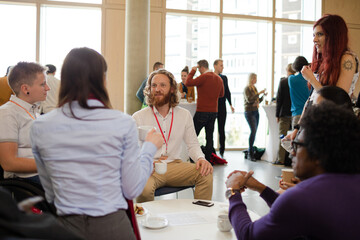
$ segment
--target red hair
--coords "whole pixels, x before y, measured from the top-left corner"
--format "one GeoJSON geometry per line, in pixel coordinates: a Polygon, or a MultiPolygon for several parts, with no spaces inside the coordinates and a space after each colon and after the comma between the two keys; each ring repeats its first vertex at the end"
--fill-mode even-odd
{"type": "Polygon", "coordinates": [[[313,72],[317,72],[320,78],[319,79],[320,83],[324,86],[329,85],[336,86],[340,74],[341,64],[341,58],[344,53],[349,50],[348,45],[348,29],[345,22],[343,18],[337,15],[325,15],[321,18],[314,24],[313,29],[317,26],[321,26],[325,35],[325,43],[323,47],[322,53],[318,53],[316,47],[314,46],[312,61],[311,67],[313,72]]]}

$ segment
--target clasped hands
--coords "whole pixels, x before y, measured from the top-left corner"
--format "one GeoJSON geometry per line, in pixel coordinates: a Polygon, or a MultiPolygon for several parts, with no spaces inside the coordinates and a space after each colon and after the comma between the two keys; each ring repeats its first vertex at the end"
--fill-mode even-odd
{"type": "Polygon", "coordinates": [[[236,189],[240,189],[242,193],[243,192],[244,192],[246,188],[259,192],[261,195],[262,191],[266,188],[266,186],[258,181],[253,177],[252,176],[254,172],[252,171],[247,172],[243,171],[236,170],[229,174],[225,183],[228,189],[229,188],[236,189]]]}

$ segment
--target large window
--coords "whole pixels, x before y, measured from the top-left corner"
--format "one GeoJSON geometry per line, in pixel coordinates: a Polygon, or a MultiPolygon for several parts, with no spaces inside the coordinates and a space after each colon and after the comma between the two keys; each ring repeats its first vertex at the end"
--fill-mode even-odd
{"type": "Polygon", "coordinates": [[[263,16],[270,17],[272,14],[272,0],[224,0],[223,3],[224,3],[223,8],[224,13],[239,14],[258,16],[263,16]]]}
{"type": "MultiPolygon", "coordinates": [[[[60,70],[64,59],[67,54],[72,48],[79,47],[88,47],[101,52],[101,10],[96,8],[78,8],[43,6],[41,9],[41,30],[40,53],[40,62],[43,64],[53,64],[60,70]]],[[[58,77],[61,71],[57,71],[58,77]]]]}
{"type": "MultiPolygon", "coordinates": [[[[227,139],[227,147],[247,146],[250,130],[244,116],[244,100],[243,91],[248,82],[248,77],[250,73],[256,73],[258,77],[258,81],[256,85],[259,91],[265,88],[269,89],[271,86],[271,65],[267,64],[271,61],[271,42],[272,30],[270,22],[245,21],[229,19],[225,19],[223,23],[223,46],[224,73],[228,78],[228,82],[232,95],[232,102],[233,106],[236,110],[235,114],[229,114],[227,118],[227,123],[225,128],[227,139]]],[[[266,119],[261,117],[255,145],[260,146],[265,146],[265,133],[266,119]]],[[[231,112],[229,108],[227,112],[231,112]]]]}
{"type": "Polygon", "coordinates": [[[276,17],[280,18],[297,19],[314,21],[320,18],[321,16],[321,0],[276,0],[276,17]]]}
{"type": "Polygon", "coordinates": [[[202,11],[215,12],[219,12],[220,8],[220,0],[167,0],[166,3],[166,7],[170,9],[180,9],[185,10],[202,11]]]}
{"type": "Polygon", "coordinates": [[[196,66],[198,61],[206,58],[211,66],[212,62],[208,60],[215,60],[219,55],[219,19],[216,17],[203,17],[183,16],[168,14],[166,20],[166,60],[165,64],[166,68],[172,72],[179,83],[181,81],[180,74],[181,70],[188,65],[190,70],[192,66],[196,66]]]}
{"type": "MultiPolygon", "coordinates": [[[[276,95],[279,79],[286,76],[285,68],[288,63],[292,63],[297,56],[302,55],[311,61],[313,44],[312,39],[312,28],[314,21],[321,16],[321,0],[225,0],[221,1],[209,0],[166,0],[166,17],[165,64],[167,69],[173,72],[178,82],[180,79],[180,71],[186,65],[192,66],[199,60],[204,58],[208,60],[211,67],[214,60],[221,57],[224,61],[224,70],[223,74],[227,75],[232,96],[232,104],[235,108],[235,115],[228,109],[226,128],[226,148],[247,148],[250,130],[244,116],[244,100],[243,91],[248,81],[249,72],[257,73],[258,79],[256,86],[259,91],[266,88],[269,94],[266,99],[269,103],[276,95]]],[[[255,144],[259,147],[265,147],[268,133],[267,118],[264,112],[260,106],[260,121],[255,144]]],[[[214,138],[216,143],[217,132],[216,124],[214,138]]],[[[198,138],[202,144],[203,137],[198,138]]]]}
{"type": "Polygon", "coordinates": [[[101,8],[93,3],[102,3],[102,0],[65,0],[70,3],[57,5],[56,1],[50,2],[52,0],[44,1],[44,4],[35,1],[19,2],[14,4],[4,3],[0,3],[0,30],[2,33],[0,40],[0,76],[4,76],[6,72],[7,67],[14,65],[20,61],[38,62],[43,65],[48,64],[52,64],[56,66],[58,70],[55,75],[60,78],[61,67],[65,56],[72,48],[81,47],[89,47],[101,52],[101,8]],[[76,2],[75,4],[70,2],[76,2]]]}
{"type": "Polygon", "coordinates": [[[20,61],[36,61],[36,5],[30,5],[6,4],[0,4],[0,30],[1,34],[0,41],[0,76],[4,76],[6,72],[7,67],[15,64],[20,61]]]}
{"type": "Polygon", "coordinates": [[[286,76],[286,67],[289,63],[293,63],[297,56],[303,56],[307,59],[309,63],[311,62],[312,52],[313,48],[312,35],[313,30],[311,25],[294,24],[289,24],[279,23],[275,25],[275,57],[274,90],[277,91],[279,82],[281,77],[286,76]]]}
{"type": "Polygon", "coordinates": [[[53,1],[57,2],[55,1],[69,2],[84,3],[88,3],[101,4],[102,2],[102,0],[50,0],[48,1],[53,1]]]}

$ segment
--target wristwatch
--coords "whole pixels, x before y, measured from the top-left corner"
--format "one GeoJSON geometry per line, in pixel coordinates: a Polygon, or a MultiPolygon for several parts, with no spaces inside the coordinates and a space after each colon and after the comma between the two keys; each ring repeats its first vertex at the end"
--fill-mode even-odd
{"type": "Polygon", "coordinates": [[[229,198],[237,193],[241,193],[241,189],[226,188],[228,189],[225,191],[225,195],[226,199],[230,199],[229,198]]]}

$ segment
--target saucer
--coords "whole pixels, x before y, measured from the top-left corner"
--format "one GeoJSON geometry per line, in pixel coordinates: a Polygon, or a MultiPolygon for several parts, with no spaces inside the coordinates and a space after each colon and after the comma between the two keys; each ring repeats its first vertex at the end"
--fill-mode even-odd
{"type": "Polygon", "coordinates": [[[140,222],[141,225],[147,228],[154,229],[158,229],[166,227],[168,224],[168,220],[166,218],[162,217],[147,217],[146,219],[140,222]]]}

